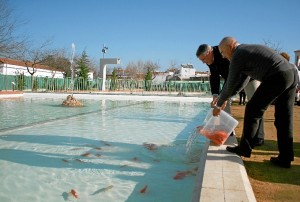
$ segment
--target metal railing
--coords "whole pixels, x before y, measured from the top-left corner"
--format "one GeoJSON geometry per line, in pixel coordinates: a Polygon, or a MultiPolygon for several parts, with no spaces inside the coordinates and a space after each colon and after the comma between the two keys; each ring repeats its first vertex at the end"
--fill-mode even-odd
{"type": "MultiPolygon", "coordinates": [[[[107,91],[144,91],[167,92],[204,92],[202,93],[210,92],[210,85],[208,81],[167,81],[160,83],[155,83],[152,81],[125,79],[118,79],[114,80],[108,79],[105,83],[107,91]]],[[[65,78],[63,79],[59,78],[33,77],[21,75],[0,75],[0,90],[5,91],[18,90],[23,91],[46,92],[67,92],[72,90],[71,82],[71,78],[65,78]]],[[[74,80],[74,86],[73,91],[86,91],[90,92],[99,91],[102,89],[102,79],[98,78],[94,80],[87,80],[82,78],[76,77],[74,80]]]]}

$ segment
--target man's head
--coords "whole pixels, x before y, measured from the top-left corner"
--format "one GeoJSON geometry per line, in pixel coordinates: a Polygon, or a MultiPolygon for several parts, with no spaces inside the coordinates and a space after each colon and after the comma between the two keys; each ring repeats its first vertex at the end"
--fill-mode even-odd
{"type": "Polygon", "coordinates": [[[231,60],[233,54],[238,44],[238,42],[232,37],[224,37],[219,44],[219,50],[220,52],[223,57],[229,60],[231,60]]]}
{"type": "Polygon", "coordinates": [[[200,45],[196,53],[197,58],[203,62],[204,63],[208,65],[211,65],[213,62],[214,57],[213,56],[213,51],[212,47],[206,44],[201,44],[203,45],[200,45]]]}
{"type": "Polygon", "coordinates": [[[285,52],[281,52],[280,55],[284,57],[287,61],[290,61],[290,57],[288,53],[285,52]]]}

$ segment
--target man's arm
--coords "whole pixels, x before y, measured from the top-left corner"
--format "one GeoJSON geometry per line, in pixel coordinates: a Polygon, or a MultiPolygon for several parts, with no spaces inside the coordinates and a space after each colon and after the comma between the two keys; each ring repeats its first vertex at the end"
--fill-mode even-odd
{"type": "Polygon", "coordinates": [[[210,81],[211,91],[212,95],[219,95],[220,91],[220,76],[216,70],[215,71],[213,67],[210,67],[210,81]]]}

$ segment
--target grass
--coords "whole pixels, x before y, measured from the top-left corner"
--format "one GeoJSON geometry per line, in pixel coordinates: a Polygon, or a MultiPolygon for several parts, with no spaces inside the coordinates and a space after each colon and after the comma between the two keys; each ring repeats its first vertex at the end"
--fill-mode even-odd
{"type": "MultiPolygon", "coordinates": [[[[290,169],[277,167],[271,164],[269,160],[271,156],[278,156],[276,129],[274,126],[274,106],[270,106],[264,116],[265,120],[264,124],[265,132],[265,144],[262,146],[256,147],[252,152],[251,158],[243,158],[244,164],[251,184],[256,198],[258,202],[272,202],[283,201],[287,202],[291,201],[299,201],[300,191],[300,123],[300,106],[294,106],[294,144],[295,160],[290,169]]],[[[236,132],[238,140],[239,141],[242,133],[243,123],[243,118],[245,106],[241,106],[236,103],[233,103],[232,110],[233,115],[239,122],[236,132]]]]}

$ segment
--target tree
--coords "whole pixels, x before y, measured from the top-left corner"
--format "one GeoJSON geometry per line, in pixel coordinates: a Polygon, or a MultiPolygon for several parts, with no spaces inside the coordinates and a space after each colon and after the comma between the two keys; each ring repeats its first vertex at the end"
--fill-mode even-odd
{"type": "Polygon", "coordinates": [[[82,53],[81,57],[76,60],[76,76],[80,78],[76,79],[78,85],[79,82],[80,86],[80,87],[83,91],[83,89],[87,89],[87,82],[89,70],[89,60],[85,50],[82,53]]]}
{"type": "Polygon", "coordinates": [[[82,53],[81,57],[76,61],[77,69],[77,76],[86,79],[88,78],[89,68],[89,60],[85,50],[82,53]]]}
{"type": "Polygon", "coordinates": [[[170,63],[169,68],[165,71],[170,72],[174,72],[174,73],[178,71],[180,68],[178,66],[176,61],[175,60],[171,60],[170,63]]]}
{"type": "Polygon", "coordinates": [[[34,89],[34,83],[35,85],[34,77],[35,72],[36,74],[37,69],[36,69],[38,65],[43,64],[43,63],[48,55],[51,55],[51,51],[45,48],[49,45],[50,41],[48,40],[42,44],[37,48],[27,48],[23,49],[21,56],[24,63],[26,67],[28,72],[31,76],[32,88],[32,92],[34,89]]]}
{"type": "Polygon", "coordinates": [[[0,0],[0,57],[4,57],[17,58],[17,56],[20,51],[24,46],[26,39],[27,38],[16,36],[15,32],[18,25],[17,21],[15,20],[13,15],[13,11],[8,5],[6,0],[0,0]]]}
{"type": "Polygon", "coordinates": [[[149,60],[145,62],[144,62],[140,60],[136,62],[137,63],[131,61],[127,66],[126,68],[126,72],[128,76],[134,79],[143,79],[145,74],[146,74],[149,69],[150,68],[153,73],[161,67],[156,63],[153,62],[149,60]]]}
{"type": "Polygon", "coordinates": [[[147,72],[145,76],[145,87],[146,91],[150,91],[151,89],[151,85],[153,78],[152,79],[153,75],[153,70],[149,67],[147,70],[147,72]]]}
{"type": "Polygon", "coordinates": [[[278,53],[280,53],[282,49],[282,48],[279,42],[273,42],[270,40],[264,40],[264,45],[265,45],[274,50],[278,53]]]}
{"type": "Polygon", "coordinates": [[[116,90],[117,78],[117,72],[116,74],[117,71],[115,67],[112,72],[111,81],[110,90],[116,91],[114,90],[116,90]]]}
{"type": "Polygon", "coordinates": [[[45,64],[46,65],[62,71],[64,72],[64,77],[71,77],[70,62],[70,61],[66,55],[67,55],[65,50],[63,49],[59,50],[55,50],[54,49],[53,54],[46,56],[44,60],[43,59],[43,64],[45,64]]]}

